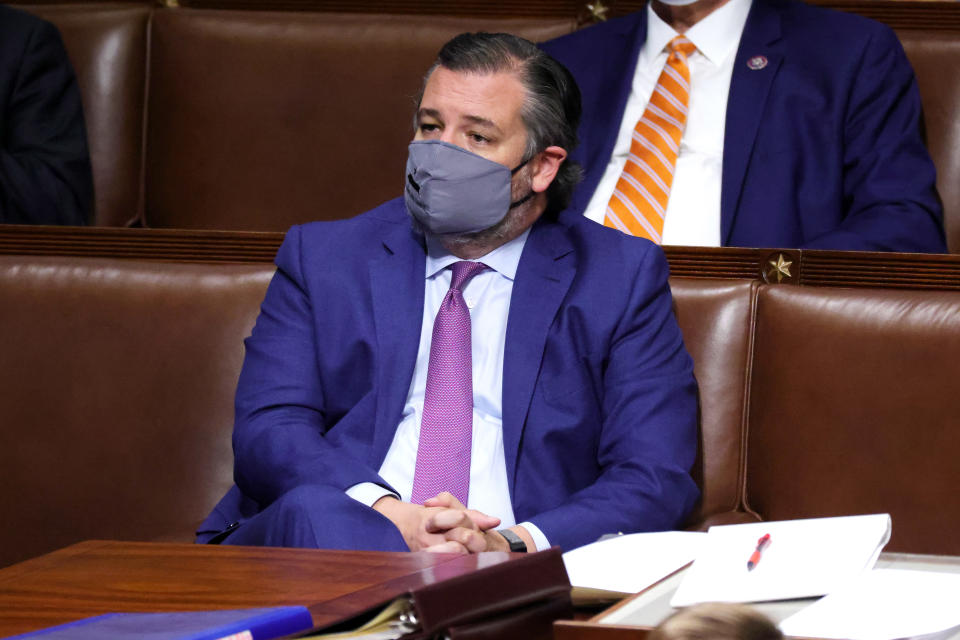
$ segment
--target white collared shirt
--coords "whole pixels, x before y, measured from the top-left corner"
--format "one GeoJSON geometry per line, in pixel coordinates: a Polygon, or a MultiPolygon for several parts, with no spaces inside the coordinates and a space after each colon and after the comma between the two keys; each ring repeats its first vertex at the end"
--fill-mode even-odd
{"type": "MultiPolygon", "coordinates": [[[[752,0],[730,0],[693,26],[684,34],[698,49],[688,58],[691,80],[691,89],[686,127],[682,138],[664,224],[663,244],[699,246],[720,246],[720,196],[726,109],[735,58],[752,0]]],[[[652,6],[647,4],[648,27],[646,40],[641,48],[631,90],[611,158],[585,212],[587,217],[602,224],[607,206],[629,155],[632,133],[647,104],[668,57],[667,45],[678,33],[653,11],[652,6]]]]}
{"type": "MultiPolygon", "coordinates": [[[[473,385],[474,391],[473,422],[469,497],[467,507],[501,519],[500,529],[513,526],[515,522],[508,486],[502,428],[502,378],[507,320],[514,279],[528,231],[477,260],[490,267],[469,280],[463,288],[463,295],[471,316],[473,385]]],[[[410,502],[412,491],[434,320],[451,283],[452,273],[447,267],[460,260],[448,252],[429,235],[427,241],[425,297],[420,340],[415,368],[402,415],[393,440],[379,471],[380,476],[399,492],[401,500],[410,502]]],[[[390,493],[380,486],[363,482],[347,489],[348,495],[370,506],[379,498],[390,493]]],[[[549,547],[548,539],[534,524],[523,522],[539,550],[549,547]]]]}

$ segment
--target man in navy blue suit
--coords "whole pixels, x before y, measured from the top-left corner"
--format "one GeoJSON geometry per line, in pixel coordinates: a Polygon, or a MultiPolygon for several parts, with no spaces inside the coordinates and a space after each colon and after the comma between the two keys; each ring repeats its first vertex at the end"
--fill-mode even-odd
{"type": "Polygon", "coordinates": [[[571,70],[583,94],[584,117],[580,130],[581,146],[573,158],[582,164],[586,174],[571,208],[601,222],[630,150],[632,131],[643,112],[667,56],[665,46],[676,35],[683,34],[698,48],[690,57],[690,105],[665,217],[662,241],[667,244],[928,252],[945,252],[941,207],[935,189],[935,172],[922,138],[921,105],[913,72],[893,31],[877,22],[791,0],[652,0],[646,9],[545,43],[542,47],[571,70]]]}
{"type": "Polygon", "coordinates": [[[73,70],[57,30],[53,25],[27,13],[0,5],[0,223],[81,225],[90,220],[93,204],[93,185],[80,95],[73,70]]]}
{"type": "Polygon", "coordinates": [[[445,45],[425,84],[409,154],[404,196],[350,220],[309,224],[291,229],[275,260],[278,268],[250,337],[236,395],[235,484],[198,530],[198,541],[278,546],[433,551],[536,550],[553,545],[572,549],[608,533],[669,529],[680,525],[699,493],[689,474],[696,450],[696,390],[691,363],[672,312],[666,260],[658,246],[563,213],[580,170],[565,158],[575,146],[580,94],[568,72],[528,41],[502,34],[463,34],[445,45]]]}

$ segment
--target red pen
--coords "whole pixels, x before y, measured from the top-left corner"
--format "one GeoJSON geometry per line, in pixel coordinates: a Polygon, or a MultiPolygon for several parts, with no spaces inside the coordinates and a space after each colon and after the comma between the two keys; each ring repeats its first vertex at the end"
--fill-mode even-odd
{"type": "Polygon", "coordinates": [[[747,563],[748,571],[751,571],[756,567],[760,560],[764,549],[769,545],[771,538],[770,534],[765,534],[759,539],[755,550],[754,550],[747,563]]]}

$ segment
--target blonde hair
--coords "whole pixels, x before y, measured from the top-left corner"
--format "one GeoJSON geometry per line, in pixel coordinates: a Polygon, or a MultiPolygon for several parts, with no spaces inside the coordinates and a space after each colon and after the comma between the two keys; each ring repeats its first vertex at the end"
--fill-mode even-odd
{"type": "Polygon", "coordinates": [[[746,605],[725,603],[705,603],[681,610],[665,620],[648,636],[650,640],[779,640],[783,638],[783,634],[772,621],[758,611],[746,605]]]}

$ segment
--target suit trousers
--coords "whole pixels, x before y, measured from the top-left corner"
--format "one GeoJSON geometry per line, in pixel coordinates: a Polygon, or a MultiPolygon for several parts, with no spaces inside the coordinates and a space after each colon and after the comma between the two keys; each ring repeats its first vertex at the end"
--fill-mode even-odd
{"type": "Polygon", "coordinates": [[[301,485],[285,494],[264,510],[240,526],[223,540],[222,544],[236,545],[358,550],[397,551],[410,551],[399,531],[391,521],[373,509],[351,498],[341,490],[327,485],[301,485]]]}

